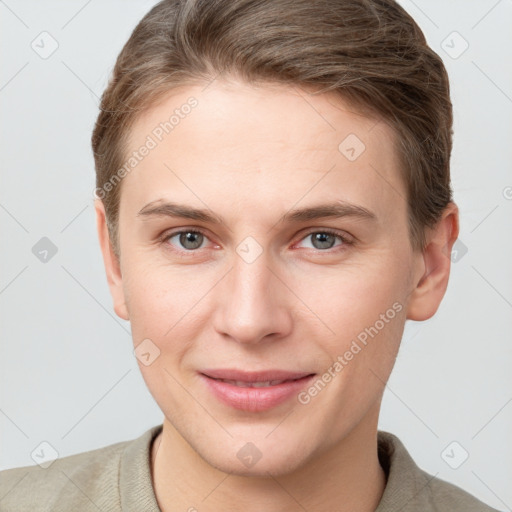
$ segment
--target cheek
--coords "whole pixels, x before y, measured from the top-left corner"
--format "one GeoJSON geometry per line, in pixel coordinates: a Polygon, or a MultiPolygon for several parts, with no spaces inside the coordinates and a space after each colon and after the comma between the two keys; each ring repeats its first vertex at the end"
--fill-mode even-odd
{"type": "Polygon", "coordinates": [[[136,354],[139,360],[139,367],[144,380],[152,396],[162,409],[172,417],[172,411],[178,409],[183,397],[183,390],[179,383],[179,369],[183,359],[196,337],[196,327],[201,324],[194,320],[198,309],[193,307],[202,294],[196,285],[188,288],[184,274],[173,269],[143,264],[138,266],[133,262],[130,271],[126,273],[125,294],[129,299],[127,306],[129,311],[133,342],[136,354]],[[143,355],[146,351],[150,353],[150,361],[145,361],[143,355]]]}
{"type": "Polygon", "coordinates": [[[337,346],[331,348],[331,357],[336,360],[341,354],[346,382],[350,382],[349,387],[364,395],[369,399],[382,389],[382,381],[386,381],[393,367],[402,337],[406,312],[406,284],[399,265],[383,260],[382,264],[374,267],[367,267],[365,274],[351,290],[351,299],[345,303],[345,309],[339,313],[339,321],[336,327],[339,337],[337,346]]]}
{"type": "MultiPolygon", "coordinates": [[[[333,339],[333,349],[343,340],[350,340],[366,327],[372,325],[397,302],[403,307],[406,294],[406,285],[404,276],[400,270],[402,262],[393,262],[383,254],[381,258],[375,258],[373,262],[329,269],[307,275],[295,276],[292,282],[297,283],[293,288],[309,309],[303,311],[305,315],[311,316],[313,311],[317,316],[319,326],[329,339],[333,339]]],[[[398,306],[390,311],[388,316],[395,315],[398,306]]]]}
{"type": "Polygon", "coordinates": [[[200,317],[202,310],[199,304],[202,297],[213,287],[209,280],[209,274],[198,272],[191,265],[187,268],[180,268],[163,265],[155,265],[145,261],[138,264],[133,260],[126,273],[126,281],[124,285],[134,344],[136,345],[146,338],[151,339],[165,355],[171,353],[179,357],[188,347],[194,338],[194,334],[205,322],[200,317]]]}
{"type": "MultiPolygon", "coordinates": [[[[342,415],[350,408],[354,408],[352,416],[357,417],[368,409],[381,392],[393,367],[400,344],[405,321],[405,307],[406,287],[401,270],[403,262],[398,261],[394,263],[383,254],[373,265],[367,264],[336,272],[328,279],[322,280],[320,289],[311,279],[302,292],[308,298],[311,309],[316,312],[323,322],[316,334],[320,350],[328,356],[331,366],[324,368],[328,380],[333,374],[331,390],[325,396],[325,400],[330,396],[344,405],[342,415]],[[318,332],[323,332],[327,334],[318,338],[318,332]]],[[[323,403],[321,398],[317,404],[323,403]]]]}
{"type": "Polygon", "coordinates": [[[123,285],[126,304],[128,310],[135,345],[145,338],[155,339],[162,338],[168,330],[172,327],[174,312],[180,300],[171,301],[178,294],[174,293],[176,282],[171,285],[172,280],[167,279],[164,273],[156,271],[147,265],[140,265],[130,264],[123,276],[123,285]]]}
{"type": "Polygon", "coordinates": [[[128,305],[132,310],[133,314],[141,316],[147,312],[151,311],[156,314],[168,308],[168,302],[173,296],[179,298],[186,289],[182,285],[182,277],[179,271],[156,261],[156,257],[139,250],[132,250],[127,256],[125,263],[125,271],[123,275],[123,284],[128,305]]]}

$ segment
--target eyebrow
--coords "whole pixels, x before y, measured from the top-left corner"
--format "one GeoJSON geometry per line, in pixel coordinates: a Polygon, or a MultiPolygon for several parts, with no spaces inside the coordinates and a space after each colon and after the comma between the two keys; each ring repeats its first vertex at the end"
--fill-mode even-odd
{"type": "MultiPolygon", "coordinates": [[[[280,222],[293,223],[297,223],[320,219],[352,217],[364,220],[377,220],[376,214],[367,208],[340,200],[338,201],[289,211],[281,218],[280,222]]],[[[183,218],[213,224],[227,224],[222,216],[213,213],[207,209],[198,209],[182,204],[167,201],[157,200],[147,204],[138,212],[137,217],[147,218],[152,217],[164,217],[183,218]]]]}

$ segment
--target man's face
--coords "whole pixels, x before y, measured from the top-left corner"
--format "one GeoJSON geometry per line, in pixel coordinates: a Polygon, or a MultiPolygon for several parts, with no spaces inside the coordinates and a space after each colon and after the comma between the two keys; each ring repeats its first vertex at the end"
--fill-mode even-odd
{"type": "Polygon", "coordinates": [[[350,106],[331,94],[314,96],[294,87],[257,87],[215,81],[209,86],[196,86],[176,91],[139,118],[131,131],[130,153],[148,142],[148,135],[157,143],[123,180],[120,209],[122,300],[117,300],[116,312],[130,320],[135,348],[144,342],[140,366],[145,381],[167,420],[204,460],[224,471],[250,475],[290,471],[336,446],[353,431],[375,429],[383,388],[395,361],[421,256],[410,249],[405,188],[400,178],[391,128],[354,112],[350,106]],[[313,376],[298,383],[249,390],[234,384],[216,384],[202,373],[221,369],[235,369],[247,372],[278,370],[313,376]],[[146,213],[167,202],[205,211],[223,222],[146,213]],[[292,216],[299,210],[332,204],[347,207],[340,217],[292,216]],[[193,96],[198,101],[168,134],[155,129],[193,96]],[[262,456],[253,466],[244,462],[246,455],[257,457],[262,456]]]}

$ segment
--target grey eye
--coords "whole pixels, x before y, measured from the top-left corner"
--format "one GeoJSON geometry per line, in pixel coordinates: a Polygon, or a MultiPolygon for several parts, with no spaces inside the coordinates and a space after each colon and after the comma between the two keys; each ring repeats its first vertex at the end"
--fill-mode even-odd
{"type": "Polygon", "coordinates": [[[177,233],[169,238],[169,241],[176,236],[179,236],[179,242],[183,248],[189,250],[193,250],[199,248],[202,244],[204,240],[204,235],[201,233],[193,231],[182,231],[184,232],[177,233]]]}
{"type": "Polygon", "coordinates": [[[309,235],[311,238],[313,246],[317,249],[328,249],[334,246],[335,241],[336,237],[328,233],[319,232],[317,233],[313,233],[309,235]]]}

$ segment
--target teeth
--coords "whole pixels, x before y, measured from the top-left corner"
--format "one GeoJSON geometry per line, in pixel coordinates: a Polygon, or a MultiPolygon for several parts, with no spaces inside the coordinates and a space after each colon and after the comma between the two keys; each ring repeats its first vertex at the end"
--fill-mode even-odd
{"type": "Polygon", "coordinates": [[[258,387],[256,388],[272,386],[285,382],[285,380],[276,380],[260,382],[247,382],[231,380],[223,379],[215,379],[240,387],[258,387]]]}

